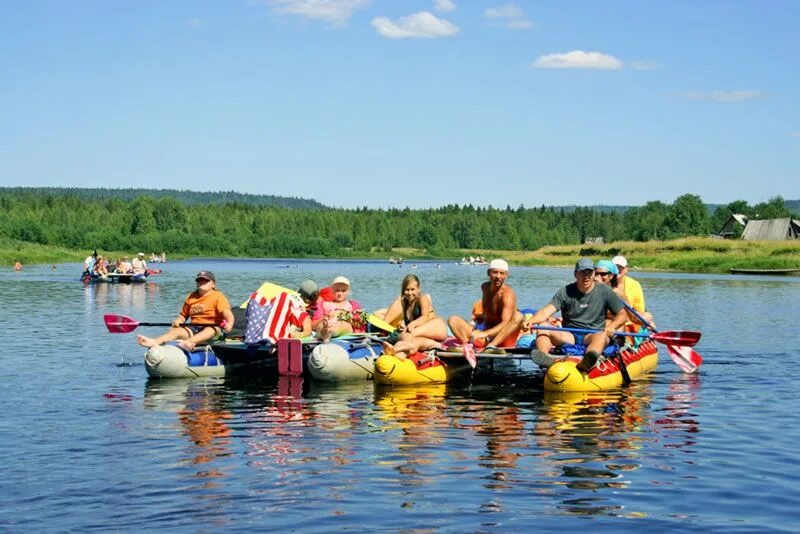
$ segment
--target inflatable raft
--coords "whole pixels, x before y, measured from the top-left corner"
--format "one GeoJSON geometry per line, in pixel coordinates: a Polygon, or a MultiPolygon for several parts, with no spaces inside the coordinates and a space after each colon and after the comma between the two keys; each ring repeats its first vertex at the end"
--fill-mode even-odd
{"type": "MultiPolygon", "coordinates": [[[[567,356],[549,366],[546,372],[544,380],[544,391],[559,392],[578,392],[601,391],[619,388],[623,385],[623,377],[619,367],[619,360],[616,356],[608,357],[600,362],[587,373],[582,373],[576,369],[576,364],[581,361],[581,356],[567,356]]],[[[645,375],[657,367],[658,359],[657,345],[652,341],[646,341],[635,348],[623,347],[620,352],[631,380],[635,380],[645,375]]]]}
{"type": "Polygon", "coordinates": [[[381,355],[375,361],[375,373],[374,378],[377,383],[392,385],[412,385],[436,383],[445,383],[450,379],[465,370],[471,369],[465,360],[446,362],[436,356],[423,353],[416,353],[405,359],[400,359],[393,355],[381,355]]]}
{"type": "Polygon", "coordinates": [[[243,343],[223,343],[201,346],[190,352],[181,348],[176,344],[171,343],[150,348],[145,354],[144,363],[149,377],[167,378],[221,377],[234,373],[278,366],[275,347],[257,346],[249,346],[243,343]]]}
{"type": "Polygon", "coordinates": [[[313,348],[308,358],[306,369],[315,379],[334,382],[369,380],[373,380],[375,360],[384,352],[381,342],[366,340],[335,340],[326,343],[322,343],[313,348]]]}

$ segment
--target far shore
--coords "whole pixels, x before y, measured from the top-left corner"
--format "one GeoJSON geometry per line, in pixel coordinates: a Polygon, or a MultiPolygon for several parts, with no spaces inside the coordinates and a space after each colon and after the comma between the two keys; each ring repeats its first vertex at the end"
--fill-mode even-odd
{"type": "MultiPolygon", "coordinates": [[[[344,250],[340,255],[325,259],[385,259],[402,257],[405,261],[423,260],[458,261],[465,257],[481,255],[488,259],[502,257],[513,265],[530,266],[572,266],[577,258],[585,256],[595,259],[609,259],[618,254],[626,256],[632,270],[642,270],[699,273],[729,273],[731,269],[800,269],[800,241],[794,240],[760,242],[703,238],[685,238],[680,240],[639,242],[630,241],[599,244],[548,246],[535,251],[463,250],[438,251],[434,256],[424,249],[396,248],[389,252],[381,250],[363,251],[344,250]]],[[[24,265],[81,262],[93,251],[80,251],[37,244],[7,241],[0,244],[0,264],[11,270],[17,260],[24,265]]],[[[98,250],[103,256],[115,258],[124,255],[130,256],[136,252],[125,252],[98,250]]],[[[168,254],[168,260],[179,260],[203,255],[199,254],[168,254]]]]}

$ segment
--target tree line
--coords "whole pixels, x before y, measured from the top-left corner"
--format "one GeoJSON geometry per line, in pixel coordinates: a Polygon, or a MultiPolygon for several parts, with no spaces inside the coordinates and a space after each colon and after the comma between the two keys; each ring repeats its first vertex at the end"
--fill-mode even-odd
{"type": "Polygon", "coordinates": [[[450,205],[433,209],[345,209],[260,206],[252,203],[230,202],[208,204],[188,203],[169,196],[139,195],[129,200],[111,196],[94,198],[63,191],[2,189],[0,193],[0,237],[75,249],[166,251],[171,254],[267,257],[294,256],[343,256],[376,251],[390,252],[395,247],[425,248],[432,256],[447,256],[456,249],[532,250],[545,246],[583,243],[588,237],[602,237],[607,242],[622,240],[642,241],[706,235],[719,230],[731,213],[742,213],[752,218],[796,217],[781,196],[753,206],[744,201],[737,201],[710,211],[698,195],[681,195],[671,204],[656,201],[621,211],[582,207],[497,208],[450,205]]]}

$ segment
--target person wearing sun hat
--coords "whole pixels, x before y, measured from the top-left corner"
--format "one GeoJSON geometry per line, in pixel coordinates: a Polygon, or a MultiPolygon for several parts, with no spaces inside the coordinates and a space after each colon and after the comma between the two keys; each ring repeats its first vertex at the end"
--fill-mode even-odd
{"type": "Polygon", "coordinates": [[[505,260],[497,258],[491,261],[487,270],[488,281],[481,285],[482,297],[483,329],[476,328],[476,323],[455,315],[448,317],[448,324],[454,336],[462,343],[462,347],[466,347],[465,356],[472,358],[469,349],[473,346],[481,348],[490,344],[495,347],[511,347],[515,345],[519,329],[513,327],[516,321],[522,317],[517,310],[517,298],[513,289],[505,283],[509,273],[509,265],[505,260]]]}
{"type": "Polygon", "coordinates": [[[134,275],[139,274],[146,274],[147,269],[147,265],[144,256],[144,252],[139,252],[136,257],[132,261],[132,271],[134,275]]]}
{"type": "Polygon", "coordinates": [[[354,300],[349,300],[350,288],[350,282],[345,276],[336,276],[331,284],[332,300],[318,299],[317,307],[312,318],[312,328],[322,340],[327,341],[332,337],[358,332],[366,331],[362,316],[362,306],[354,300]]]}
{"type": "Polygon", "coordinates": [[[228,300],[223,293],[216,289],[216,279],[214,274],[207,270],[200,270],[195,277],[196,289],[186,297],[180,313],[172,323],[172,328],[157,338],[151,338],[141,335],[137,336],[137,342],[144,347],[151,347],[175,340],[180,340],[179,346],[189,351],[194,350],[197,344],[209,341],[221,337],[223,332],[229,333],[233,328],[235,319],[228,300]]]}
{"type": "Polygon", "coordinates": [[[616,330],[624,324],[627,318],[623,303],[610,286],[595,281],[595,266],[591,258],[581,258],[576,262],[574,272],[575,282],[567,285],[558,290],[548,304],[538,310],[530,320],[532,324],[537,325],[542,323],[558,311],[562,313],[563,327],[599,330],[595,333],[582,335],[563,330],[537,330],[536,349],[531,356],[535,363],[546,368],[553,360],[549,353],[553,347],[569,344],[585,345],[585,352],[582,360],[577,366],[578,370],[587,373],[594,366],[616,330]],[[610,311],[612,318],[607,324],[606,317],[610,311]]]}

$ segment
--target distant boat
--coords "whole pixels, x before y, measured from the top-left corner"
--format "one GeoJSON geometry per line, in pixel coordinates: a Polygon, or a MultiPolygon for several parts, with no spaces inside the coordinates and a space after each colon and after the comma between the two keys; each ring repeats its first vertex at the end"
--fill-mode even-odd
{"type": "Polygon", "coordinates": [[[765,275],[800,276],[800,269],[757,269],[735,268],[730,268],[731,274],[765,275]]]}

